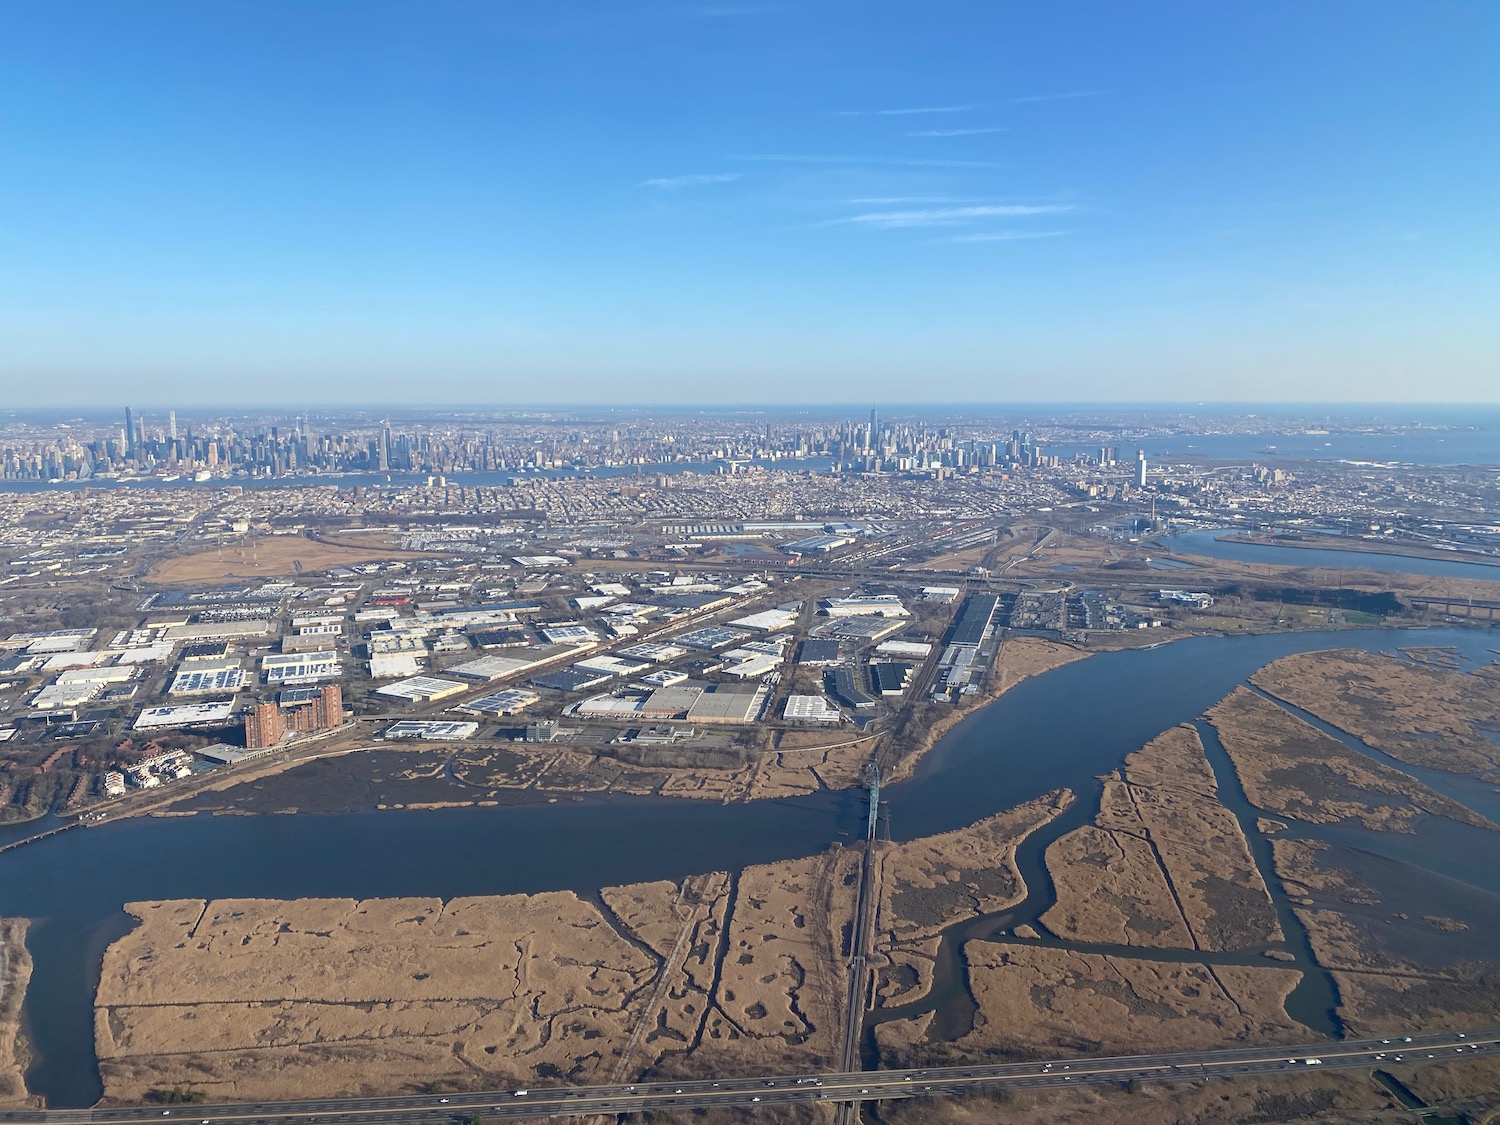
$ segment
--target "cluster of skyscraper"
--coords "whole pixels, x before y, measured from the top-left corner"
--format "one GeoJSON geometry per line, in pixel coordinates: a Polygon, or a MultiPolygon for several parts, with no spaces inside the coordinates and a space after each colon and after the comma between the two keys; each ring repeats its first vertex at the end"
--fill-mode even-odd
{"type": "MultiPolygon", "coordinates": [[[[1011,430],[1009,437],[916,422],[883,421],[873,408],[867,421],[740,423],[704,418],[657,421],[637,419],[613,423],[548,417],[459,424],[441,419],[397,431],[389,421],[325,418],[316,432],[305,415],[288,425],[255,419],[179,425],[175,410],[149,419],[127,406],[122,427],[100,426],[91,432],[75,422],[57,429],[46,439],[0,449],[0,480],[82,480],[120,476],[225,473],[275,477],[338,472],[412,472],[437,474],[663,464],[668,462],[777,461],[799,458],[827,459],[836,471],[937,473],[1021,467],[1057,467],[1063,459],[1044,451],[1031,431],[1011,430]]],[[[1115,449],[1101,447],[1100,464],[1115,465],[1115,449]]],[[[1139,455],[1135,482],[1144,482],[1144,457],[1139,455]]]]}

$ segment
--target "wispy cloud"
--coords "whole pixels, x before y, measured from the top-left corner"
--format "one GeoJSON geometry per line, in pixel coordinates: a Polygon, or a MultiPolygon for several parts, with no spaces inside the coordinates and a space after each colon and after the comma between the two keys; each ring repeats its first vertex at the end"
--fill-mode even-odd
{"type": "Polygon", "coordinates": [[[908,116],[970,112],[977,107],[973,104],[908,107],[870,110],[838,110],[833,113],[838,116],[908,116]]]}
{"type": "Polygon", "coordinates": [[[946,196],[887,196],[883,197],[862,197],[850,199],[849,204],[866,206],[872,205],[950,204],[979,204],[987,201],[981,198],[973,198],[946,196]]]}
{"type": "Polygon", "coordinates": [[[730,182],[741,178],[741,173],[718,173],[714,174],[693,174],[647,179],[637,186],[670,190],[713,184],[730,182]]]}
{"type": "Polygon", "coordinates": [[[1078,90],[1064,92],[1023,96],[1010,99],[1010,104],[1015,105],[1044,102],[1071,100],[1101,96],[1106,92],[1102,90],[1078,90]]]}
{"type": "Polygon", "coordinates": [[[977,127],[973,128],[933,129],[908,132],[906,135],[910,137],[933,137],[937,138],[960,137],[998,133],[1009,131],[1007,127],[977,127]]]}
{"type": "Polygon", "coordinates": [[[981,232],[950,237],[941,241],[956,243],[969,243],[1000,242],[1061,237],[1073,232],[1066,230],[1034,231],[1004,230],[1006,231],[981,232]]]}
{"type": "Polygon", "coordinates": [[[980,219],[1062,213],[1071,210],[1070,206],[1054,204],[984,204],[952,207],[908,209],[867,212],[831,221],[832,224],[852,224],[886,229],[956,225],[980,219]]]}
{"type": "Polygon", "coordinates": [[[919,159],[826,155],[773,154],[742,155],[735,159],[750,161],[819,164],[870,165],[894,167],[994,169],[1002,166],[992,162],[939,159],[919,159]]]}

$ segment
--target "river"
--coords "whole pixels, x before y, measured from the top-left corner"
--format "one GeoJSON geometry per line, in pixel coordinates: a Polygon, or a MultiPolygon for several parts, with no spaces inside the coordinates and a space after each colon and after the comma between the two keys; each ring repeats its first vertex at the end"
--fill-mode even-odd
{"type": "MultiPolygon", "coordinates": [[[[122,903],[158,898],[463,896],[569,889],[580,891],[805,856],[861,832],[862,792],[723,806],[684,800],[621,797],[492,809],[363,812],[355,814],[141,819],[60,834],[0,856],[0,913],[35,919],[30,941],[35,967],[26,1011],[36,1061],[30,1073],[32,1088],[55,1106],[89,1105],[100,1094],[92,1044],[92,1000],[104,947],[129,928],[122,903]]],[[[1189,638],[1153,648],[1104,653],[1025,681],[951,730],[923,760],[911,780],[887,787],[892,834],[898,841],[951,830],[1060,787],[1072,788],[1090,808],[1098,802],[1098,778],[1163,730],[1199,715],[1265,663],[1289,653],[1339,646],[1388,651],[1405,646],[1454,646],[1470,660],[1488,663],[1493,632],[1452,630],[1374,630],[1189,638]]]]}
{"type": "Polygon", "coordinates": [[[1300,568],[1362,570],[1368,572],[1414,574],[1432,577],[1465,578],[1500,582],[1500,560],[1490,564],[1371,551],[1289,546],[1235,541],[1225,537],[1243,533],[1243,528],[1188,531],[1164,537],[1162,541],[1175,553],[1239,562],[1273,564],[1300,568]]]}

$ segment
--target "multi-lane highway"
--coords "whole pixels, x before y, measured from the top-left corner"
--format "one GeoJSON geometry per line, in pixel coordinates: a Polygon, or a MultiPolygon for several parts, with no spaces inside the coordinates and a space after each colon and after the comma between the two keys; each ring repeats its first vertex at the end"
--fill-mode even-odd
{"type": "Polygon", "coordinates": [[[645,1083],[577,1088],[546,1088],[378,1098],[349,1098],[249,1104],[156,1106],[76,1110],[13,1110],[0,1112],[0,1121],[41,1125],[138,1125],[148,1119],[176,1118],[190,1125],[429,1125],[471,1118],[497,1119],[604,1114],[717,1106],[750,1106],[818,1100],[848,1102],[958,1094],[972,1089],[1037,1088],[1219,1078],[1246,1078],[1321,1069],[1397,1067],[1500,1053],[1500,1027],[1469,1031],[1287,1046],[887,1071],[645,1083]]]}

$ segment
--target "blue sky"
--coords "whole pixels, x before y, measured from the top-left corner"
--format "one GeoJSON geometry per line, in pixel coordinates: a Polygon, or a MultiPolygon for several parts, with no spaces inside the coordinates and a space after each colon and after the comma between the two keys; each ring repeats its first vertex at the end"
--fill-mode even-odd
{"type": "Polygon", "coordinates": [[[1500,401],[1500,5],[1491,0],[1246,0],[1240,2],[757,0],[409,0],[23,0],[6,6],[0,31],[0,373],[10,405],[80,402],[881,402],[1119,400],[1500,401]]]}

